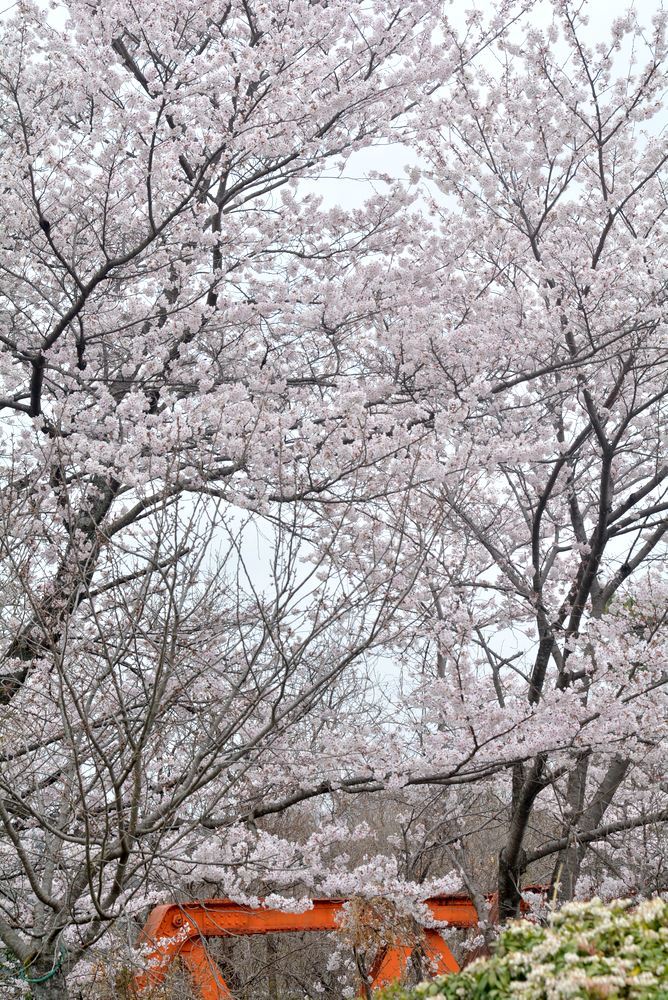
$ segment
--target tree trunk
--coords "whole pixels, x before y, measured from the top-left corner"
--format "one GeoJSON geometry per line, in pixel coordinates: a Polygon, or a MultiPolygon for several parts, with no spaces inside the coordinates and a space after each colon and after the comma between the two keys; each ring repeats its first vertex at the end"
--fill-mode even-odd
{"type": "Polygon", "coordinates": [[[13,639],[4,654],[6,660],[20,661],[22,666],[10,674],[0,674],[0,705],[9,704],[21,688],[35,663],[49,646],[56,643],[69,616],[75,609],[81,597],[81,588],[89,585],[96,567],[101,547],[101,542],[97,529],[109,511],[121,485],[114,478],[108,483],[98,477],[93,481],[99,492],[98,500],[88,509],[82,510],[69,528],[71,534],[57,574],[53,582],[55,588],[35,604],[32,618],[13,639]],[[89,550],[79,542],[74,542],[72,537],[75,532],[82,535],[88,544],[89,550]],[[71,563],[76,567],[75,573],[68,567],[71,563]],[[79,554],[83,547],[85,556],[79,554]]]}
{"type": "MultiPolygon", "coordinates": [[[[569,776],[567,791],[567,801],[568,819],[562,835],[569,836],[570,832],[580,824],[585,804],[585,794],[589,762],[589,757],[586,753],[577,762],[569,776]]],[[[573,839],[568,847],[558,855],[551,880],[556,896],[561,901],[567,901],[574,898],[575,886],[579,873],[579,847],[573,839]]]]}
{"type": "Polygon", "coordinates": [[[552,878],[552,882],[555,896],[561,901],[573,900],[575,889],[587,848],[578,842],[578,834],[591,832],[599,826],[619,787],[625,778],[630,766],[630,760],[617,756],[611,761],[604,776],[585,810],[573,816],[570,830],[573,834],[571,843],[558,855],[552,878]]]}
{"type": "Polygon", "coordinates": [[[526,854],[523,844],[536,797],[547,786],[543,776],[546,758],[546,754],[538,754],[528,771],[524,768],[514,770],[511,818],[506,844],[499,854],[498,871],[498,893],[499,921],[502,923],[518,915],[521,896],[521,879],[526,866],[526,854]]]}
{"type": "Polygon", "coordinates": [[[64,973],[60,970],[42,982],[34,982],[42,975],[46,976],[51,970],[46,968],[42,973],[39,968],[31,968],[29,987],[33,1000],[69,1000],[69,994],[64,973]]]}
{"type": "Polygon", "coordinates": [[[270,934],[265,938],[266,950],[267,978],[269,1000],[278,1000],[279,997],[276,973],[277,955],[278,951],[275,940],[270,934]]]}
{"type": "Polygon", "coordinates": [[[499,854],[498,891],[499,923],[502,923],[518,915],[521,898],[521,880],[524,872],[526,855],[523,849],[510,854],[505,847],[499,854]]]}

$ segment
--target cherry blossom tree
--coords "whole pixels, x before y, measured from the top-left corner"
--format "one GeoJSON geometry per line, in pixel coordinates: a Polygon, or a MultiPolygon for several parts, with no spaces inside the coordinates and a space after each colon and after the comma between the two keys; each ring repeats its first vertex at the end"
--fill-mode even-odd
{"type": "MultiPolygon", "coordinates": [[[[633,830],[642,830],[649,858],[660,853],[665,820],[666,528],[665,400],[666,396],[666,149],[660,114],[665,91],[665,18],[659,14],[647,28],[632,14],[614,23],[610,42],[590,46],[583,11],[557,3],[552,25],[503,38],[496,63],[463,67],[453,88],[412,119],[411,134],[426,163],[411,179],[422,184],[424,212],[418,234],[383,283],[389,307],[373,318],[377,340],[367,349],[366,366],[387,379],[387,414],[410,404],[422,433],[409,447],[415,459],[405,537],[422,569],[402,608],[407,628],[395,653],[406,669],[395,731],[367,739],[366,752],[340,786],[356,793],[399,785],[473,785],[497,804],[502,820],[496,881],[501,919],[514,915],[531,865],[551,859],[554,894],[569,898],[606,863],[618,886],[643,891],[647,878],[636,879],[633,830]]],[[[457,808],[433,844],[451,847],[455,870],[481,895],[465,845],[474,841],[479,819],[457,808]]],[[[370,511],[367,531],[381,533],[388,519],[370,511]]],[[[346,556],[352,573],[364,565],[346,556]]],[[[304,796],[323,791],[316,783],[304,796]]]]}
{"type": "Polygon", "coordinates": [[[665,737],[660,698],[665,679],[665,581],[659,565],[666,507],[660,431],[665,397],[665,154],[657,114],[663,89],[664,24],[615,23],[610,50],[588,47],[581,14],[558,2],[552,28],[516,27],[521,8],[502,7],[488,22],[472,13],[456,35],[440,4],[300,0],[111,4],[66,0],[45,25],[44,10],[23,0],[2,24],[0,173],[2,184],[0,404],[6,417],[1,439],[2,735],[0,779],[0,937],[37,997],[61,998],[91,948],[121,916],[206,883],[240,899],[307,893],[392,892],[405,908],[430,892],[465,885],[485,909],[478,868],[467,856],[478,822],[472,802],[496,802],[504,821],[497,877],[502,917],[515,913],[529,864],[554,857],[554,880],[568,896],[588,869],[588,847],[627,831],[653,832],[668,815],[657,790],[665,737]],[[322,803],[390,791],[418,813],[427,796],[453,795],[434,843],[442,868],[429,874],[419,844],[403,869],[390,850],[354,860],[340,843],[369,837],[369,826],[322,803]],[[418,164],[402,179],[376,173],[361,208],[327,207],[318,183],[357,152],[400,141],[418,164]],[[292,807],[313,823],[310,834],[271,829],[292,807]],[[372,685],[372,666],[391,680],[372,685]]]}
{"type": "MultiPolygon", "coordinates": [[[[563,819],[553,879],[565,895],[572,895],[589,838],[595,840],[612,803],[632,771],[647,767],[656,782],[665,745],[665,602],[666,464],[663,450],[667,385],[665,339],[665,138],[655,117],[665,91],[665,19],[659,15],[645,34],[632,15],[613,24],[612,41],[589,49],[580,15],[566,5],[549,33],[529,33],[520,52],[508,46],[497,80],[462,74],[460,114],[454,116],[448,151],[433,149],[434,178],[459,199],[467,219],[487,225],[489,234],[462,257],[458,271],[476,261],[477,294],[464,303],[455,351],[486,328],[487,364],[482,372],[463,362],[447,365],[465,428],[453,445],[470,470],[463,489],[446,473],[440,493],[475,554],[462,576],[476,581],[476,604],[490,584],[503,619],[529,628],[535,647],[518,674],[498,643],[498,619],[475,620],[473,637],[488,663],[499,709],[519,695],[526,709],[554,731],[549,741],[542,732],[532,757],[513,764],[508,835],[500,856],[499,885],[501,916],[515,911],[522,872],[536,852],[525,854],[524,843],[536,800],[550,788],[563,819]],[[631,64],[615,65],[623,44],[633,52],[631,64]],[[566,755],[550,755],[554,743],[569,747],[566,755]],[[453,172],[457,163],[467,168],[463,182],[453,172]]],[[[619,822],[622,828],[647,821],[641,797],[619,822]]],[[[441,587],[451,573],[442,563],[431,582],[438,619],[441,587]]],[[[447,640],[439,647],[443,673],[458,683],[447,640]]],[[[436,341],[430,354],[438,365],[444,361],[436,341]]],[[[654,818],[667,818],[665,803],[654,818]]]]}
{"type": "Polygon", "coordinates": [[[371,195],[361,209],[326,208],[316,182],[359,150],[400,136],[405,119],[514,18],[504,6],[488,26],[472,17],[457,42],[439,1],[398,4],[303,0],[114,4],[69,0],[49,10],[21,0],[2,20],[0,173],[2,186],[0,403],[5,419],[1,440],[2,717],[0,937],[38,996],[65,996],[67,978],[90,946],[136,900],[149,901],[167,875],[200,878],[212,863],[205,843],[211,832],[242,821],[218,859],[233,890],[236,868],[280,869],[287,847],[254,829],[252,815],[276,783],[299,785],[318,769],[309,754],[336,699],[365,675],[365,661],[404,624],[394,616],[419,570],[398,529],[415,461],[409,446],[422,432],[409,407],[387,425],[386,379],[361,366],[373,316],[382,313],[384,264],[409,237],[405,219],[418,192],[371,195]],[[359,539],[365,553],[353,578],[334,553],[347,550],[365,506],[389,522],[381,537],[359,539]],[[399,490],[387,480],[390,466],[401,467],[399,490]]]}
{"type": "Polygon", "coordinates": [[[413,254],[412,297],[383,317],[376,360],[395,374],[397,391],[422,405],[431,440],[424,443],[413,495],[415,549],[425,554],[424,582],[411,593],[417,633],[423,635],[433,667],[419,666],[417,703],[430,722],[422,734],[432,762],[443,754],[445,779],[465,749],[472,763],[452,778],[472,780],[505,754],[508,769],[507,832],[500,852],[498,883],[501,917],[516,913],[524,873],[532,861],[554,856],[554,884],[565,897],[573,895],[588,845],[616,832],[668,819],[667,805],[653,794],[662,778],[665,749],[666,617],[665,536],[668,529],[665,462],[666,348],[666,148],[660,113],[665,92],[665,18],[659,14],[647,29],[631,14],[613,24],[611,41],[590,47],[583,13],[560,3],[550,28],[503,41],[496,66],[465,68],[437,112],[438,128],[422,117],[416,128],[434,224],[413,254]],[[537,803],[558,817],[559,834],[530,850],[527,844],[537,803]],[[418,536],[435,521],[445,523],[438,547],[418,536]]]}

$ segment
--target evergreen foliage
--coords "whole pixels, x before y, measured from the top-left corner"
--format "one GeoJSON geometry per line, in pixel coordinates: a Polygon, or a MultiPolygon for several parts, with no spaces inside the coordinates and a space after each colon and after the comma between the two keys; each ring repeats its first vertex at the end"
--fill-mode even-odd
{"type": "Polygon", "coordinates": [[[510,997],[525,1000],[598,1000],[618,998],[637,1000],[668,1000],[668,902],[657,898],[635,905],[631,900],[619,900],[607,905],[597,901],[568,904],[553,914],[546,928],[524,921],[514,922],[502,933],[493,958],[478,960],[460,974],[441,977],[408,990],[395,986],[388,987],[379,996],[379,1000],[421,1000],[428,997],[438,1000],[505,1000],[510,997]]]}

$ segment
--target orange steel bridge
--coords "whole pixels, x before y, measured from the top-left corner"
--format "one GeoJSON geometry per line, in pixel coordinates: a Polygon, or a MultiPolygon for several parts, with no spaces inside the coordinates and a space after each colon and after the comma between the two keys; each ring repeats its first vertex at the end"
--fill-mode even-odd
{"type": "MultiPolygon", "coordinates": [[[[147,949],[147,969],[135,977],[135,988],[137,993],[162,984],[174,960],[181,960],[187,968],[201,1000],[232,1000],[232,995],[217,965],[206,949],[206,938],[313,931],[333,931],[339,928],[339,918],[346,899],[313,899],[311,909],[298,913],[291,913],[260,906],[255,908],[225,899],[209,899],[182,903],[171,903],[153,908],[137,942],[147,949]]],[[[425,901],[434,919],[456,928],[469,928],[478,925],[478,914],[472,901],[465,894],[431,897],[425,901]]],[[[373,987],[378,987],[401,978],[407,966],[412,948],[407,946],[385,947],[377,954],[370,973],[373,987]]],[[[427,927],[425,931],[425,955],[439,974],[459,971],[459,965],[438,931],[427,927]]],[[[495,899],[489,896],[493,915],[495,899]]],[[[530,889],[540,892],[543,887],[535,886],[530,889]]]]}

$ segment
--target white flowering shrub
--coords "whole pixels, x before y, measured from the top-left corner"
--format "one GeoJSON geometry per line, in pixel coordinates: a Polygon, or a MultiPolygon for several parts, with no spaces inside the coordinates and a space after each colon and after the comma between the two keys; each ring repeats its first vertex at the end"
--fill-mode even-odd
{"type": "Polygon", "coordinates": [[[524,921],[513,922],[501,935],[492,958],[477,961],[459,974],[441,977],[408,990],[396,985],[386,988],[379,996],[379,1000],[421,1000],[428,997],[438,1000],[566,1000],[571,998],[647,1000],[668,1000],[668,902],[657,898],[637,905],[632,900],[619,900],[607,905],[597,900],[586,903],[569,903],[552,915],[546,928],[524,921]]]}

